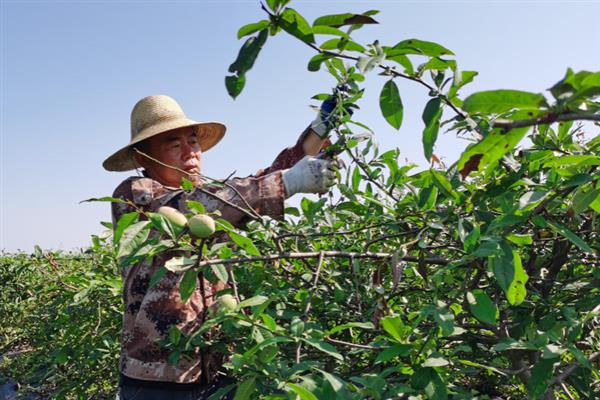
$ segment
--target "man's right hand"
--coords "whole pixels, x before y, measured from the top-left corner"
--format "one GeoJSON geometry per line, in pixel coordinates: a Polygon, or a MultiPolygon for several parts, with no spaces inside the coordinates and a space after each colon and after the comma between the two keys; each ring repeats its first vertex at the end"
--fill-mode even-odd
{"type": "Polygon", "coordinates": [[[287,198],[297,193],[325,193],[335,184],[336,176],[335,171],[340,168],[341,164],[336,160],[321,158],[310,156],[306,156],[293,166],[293,167],[283,171],[282,175],[287,198]]]}

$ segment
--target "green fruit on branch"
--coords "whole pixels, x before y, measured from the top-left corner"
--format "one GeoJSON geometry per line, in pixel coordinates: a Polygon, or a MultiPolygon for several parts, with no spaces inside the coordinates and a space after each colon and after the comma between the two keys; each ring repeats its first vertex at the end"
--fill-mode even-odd
{"type": "Polygon", "coordinates": [[[235,297],[231,295],[227,294],[226,294],[219,297],[217,302],[218,304],[218,309],[219,311],[230,312],[235,311],[237,308],[238,303],[235,297]]]}
{"type": "Polygon", "coordinates": [[[169,220],[175,227],[179,228],[183,228],[188,222],[186,217],[178,210],[172,207],[166,206],[160,206],[157,211],[160,214],[169,220]]]}
{"type": "Polygon", "coordinates": [[[214,219],[207,215],[203,214],[199,214],[192,217],[189,221],[189,228],[191,233],[195,236],[202,239],[210,237],[216,231],[215,223],[214,219]]]}
{"type": "Polygon", "coordinates": [[[229,312],[233,312],[237,310],[238,303],[235,297],[229,294],[226,294],[219,297],[216,302],[211,305],[209,309],[209,314],[212,316],[229,312]]]}

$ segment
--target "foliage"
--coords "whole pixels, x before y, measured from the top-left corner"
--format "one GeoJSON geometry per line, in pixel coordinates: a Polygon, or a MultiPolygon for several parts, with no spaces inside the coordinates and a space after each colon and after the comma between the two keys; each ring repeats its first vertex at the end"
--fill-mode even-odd
{"type": "MultiPolygon", "coordinates": [[[[311,24],[284,0],[267,0],[267,19],[241,27],[237,37],[247,37],[226,78],[226,88],[233,98],[241,94],[249,72],[269,38],[286,32],[318,53],[308,61],[308,71],[326,70],[345,90],[336,90],[340,126],[330,153],[342,153],[349,163],[335,193],[315,200],[304,198],[299,209],[288,208],[285,222],[255,217],[242,231],[217,218],[217,229],[227,233],[231,241],[197,240],[154,213],[127,214],[117,223],[113,247],[96,248],[90,257],[108,253],[111,261],[99,265],[127,264],[164,251],[182,250],[185,256],[172,258],[152,281],[158,281],[167,269],[182,274],[180,289],[184,299],[194,290],[200,272],[209,279],[227,281],[231,286],[221,294],[234,294],[241,302],[235,311],[218,313],[189,337],[173,328],[169,345],[174,360],[196,347],[229,353],[228,374],[237,379],[235,399],[386,399],[597,398],[600,394],[599,349],[600,249],[600,137],[595,126],[578,121],[599,121],[600,72],[571,72],[549,90],[551,96],[506,89],[474,93],[463,100],[458,94],[478,73],[460,70],[451,50],[439,44],[412,38],[387,46],[377,42],[361,45],[350,37],[354,31],[375,22],[376,11],[321,16],[311,24]],[[371,131],[347,111],[362,98],[361,82],[376,70],[384,77],[379,100],[383,118],[400,131],[403,118],[402,83],[423,85],[430,97],[422,112],[424,153],[432,167],[416,172],[415,166],[398,163],[399,149],[380,150],[371,131]],[[436,139],[442,127],[472,140],[455,164],[445,167],[434,153],[436,139]],[[218,326],[220,335],[203,335],[218,326]],[[334,36],[320,44],[323,35],[334,36]],[[163,236],[148,234],[152,228],[163,236]]],[[[89,332],[93,313],[77,316],[58,311],[81,331],[89,332]]],[[[61,287],[47,296],[71,305],[75,293],[61,287]]],[[[116,295],[111,286],[101,286],[114,311],[116,295]]],[[[194,213],[204,213],[201,204],[188,204],[194,213]]],[[[36,326],[28,340],[40,340],[36,326]]],[[[13,310],[14,326],[23,326],[13,310]]],[[[55,337],[54,343],[64,343],[67,336],[55,337]]],[[[330,94],[318,93],[313,98],[323,100],[330,94]]],[[[184,181],[183,190],[195,190],[184,181]]],[[[52,376],[62,377],[56,366],[52,376]]]]}
{"type": "Polygon", "coordinates": [[[62,398],[113,398],[117,382],[121,317],[121,284],[110,245],[105,245],[105,240],[94,236],[94,245],[84,254],[68,254],[57,252],[43,252],[37,247],[35,254],[4,254],[0,256],[0,312],[3,322],[0,328],[0,382],[15,379],[20,386],[19,395],[28,393],[43,397],[62,398]]]}
{"type": "MultiPolygon", "coordinates": [[[[478,73],[460,70],[450,50],[436,43],[409,38],[389,47],[376,42],[364,45],[352,41],[351,32],[375,21],[376,11],[319,16],[312,25],[285,2],[272,1],[266,11],[269,19],[240,28],[239,37],[256,34],[266,43],[266,34],[288,33],[318,52],[308,63],[308,71],[327,70],[346,91],[336,91],[341,127],[337,132],[336,149],[344,151],[351,165],[339,186],[340,195],[313,201],[304,198],[300,210],[287,210],[298,218],[280,224],[254,222],[247,231],[259,254],[280,254],[276,262],[267,264],[249,253],[244,263],[234,262],[239,292],[246,296],[259,296],[265,302],[221,322],[224,340],[236,346],[229,368],[258,393],[284,399],[278,390],[300,398],[388,398],[415,395],[433,399],[506,396],[540,398],[590,398],[598,395],[598,347],[599,282],[600,138],[585,139],[595,128],[574,121],[599,121],[600,72],[568,72],[550,91],[552,97],[516,90],[498,90],[474,93],[462,100],[458,94],[478,73]],[[379,99],[382,115],[393,128],[400,130],[404,111],[398,81],[414,81],[427,89],[431,98],[423,110],[423,149],[433,167],[415,174],[413,165],[398,165],[399,148],[380,152],[373,137],[353,133],[353,128],[369,129],[345,111],[362,97],[361,81],[376,68],[385,79],[379,99]],[[447,169],[433,153],[438,133],[442,127],[473,138],[457,162],[447,169]],[[531,141],[524,147],[516,148],[526,136],[531,141]],[[334,36],[320,43],[322,35],[334,36]]],[[[228,250],[208,246],[204,254],[209,259],[225,259],[245,252],[240,248],[228,250]]],[[[196,269],[220,265],[197,260],[196,269]]],[[[314,99],[326,99],[328,94],[316,94],[314,99]]],[[[243,88],[229,94],[238,96],[243,88]]]]}

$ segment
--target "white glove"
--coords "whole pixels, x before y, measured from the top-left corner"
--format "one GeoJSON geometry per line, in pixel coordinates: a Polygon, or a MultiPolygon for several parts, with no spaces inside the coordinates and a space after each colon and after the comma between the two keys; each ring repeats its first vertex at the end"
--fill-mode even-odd
{"type": "Polygon", "coordinates": [[[283,170],[282,175],[287,198],[297,193],[326,193],[335,183],[336,177],[335,170],[341,166],[337,161],[329,159],[323,159],[312,156],[306,156],[289,169],[283,170]]]}

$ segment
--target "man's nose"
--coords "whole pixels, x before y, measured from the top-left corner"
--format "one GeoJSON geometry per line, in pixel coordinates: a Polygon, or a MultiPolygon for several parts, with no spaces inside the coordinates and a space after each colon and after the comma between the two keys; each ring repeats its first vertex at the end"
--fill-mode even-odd
{"type": "Polygon", "coordinates": [[[182,144],[182,150],[183,154],[188,155],[194,152],[194,150],[193,146],[188,143],[184,141],[182,144]]]}
{"type": "Polygon", "coordinates": [[[189,157],[200,157],[201,151],[199,147],[189,143],[185,142],[184,142],[182,146],[182,153],[186,158],[189,157]]]}

